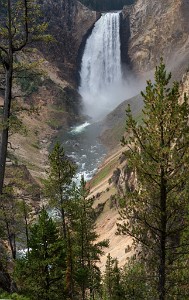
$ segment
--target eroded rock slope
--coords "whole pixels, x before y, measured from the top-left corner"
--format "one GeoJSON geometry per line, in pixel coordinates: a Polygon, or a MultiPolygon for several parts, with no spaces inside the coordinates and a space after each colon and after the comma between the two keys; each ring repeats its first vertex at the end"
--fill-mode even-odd
{"type": "Polygon", "coordinates": [[[42,0],[43,8],[44,20],[48,22],[49,26],[48,27],[49,32],[56,41],[47,45],[41,45],[39,49],[43,52],[47,59],[54,63],[60,70],[60,76],[76,85],[77,77],[78,60],[78,55],[81,50],[82,53],[82,44],[86,39],[92,28],[97,19],[99,18],[100,14],[87,8],[78,1],[74,0],[59,0],[55,1],[51,0],[42,0]]]}
{"type": "Polygon", "coordinates": [[[151,70],[159,63],[160,57],[164,58],[165,62],[171,70],[178,73],[177,77],[181,76],[188,66],[189,56],[189,24],[188,20],[189,12],[189,4],[188,0],[157,0],[153,1],[149,0],[137,0],[134,6],[123,8],[123,21],[128,20],[130,31],[129,30],[130,35],[128,43],[128,53],[125,53],[133,70],[138,73],[138,72],[143,73],[151,70]]]}

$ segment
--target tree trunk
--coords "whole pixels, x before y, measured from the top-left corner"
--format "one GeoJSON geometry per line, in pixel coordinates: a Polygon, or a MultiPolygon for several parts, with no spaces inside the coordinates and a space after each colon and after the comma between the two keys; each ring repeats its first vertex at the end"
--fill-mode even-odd
{"type": "Polygon", "coordinates": [[[59,172],[59,190],[60,194],[61,208],[62,225],[63,229],[63,236],[66,241],[67,234],[66,229],[65,213],[63,206],[64,201],[63,197],[63,193],[61,179],[60,169],[59,172]]]}
{"type": "MultiPolygon", "coordinates": [[[[84,227],[82,217],[81,215],[81,220],[82,224],[81,229],[81,264],[83,269],[85,268],[84,257],[84,227]]],[[[82,290],[82,300],[85,300],[85,283],[83,279],[81,288],[82,290]]]]}
{"type": "Polygon", "coordinates": [[[4,179],[5,173],[6,159],[7,155],[8,139],[9,125],[8,123],[10,115],[10,111],[12,95],[12,75],[13,71],[12,58],[12,54],[11,56],[11,60],[7,69],[6,70],[6,75],[5,92],[5,96],[3,114],[3,123],[4,127],[2,131],[1,145],[0,152],[0,193],[1,195],[3,191],[4,179]]]}
{"type": "Polygon", "coordinates": [[[69,229],[67,230],[67,234],[68,250],[68,266],[70,270],[69,287],[69,295],[70,299],[74,300],[74,289],[73,272],[73,259],[72,246],[71,242],[69,229]]]}
{"type": "Polygon", "coordinates": [[[6,53],[6,61],[4,62],[5,72],[5,95],[3,113],[3,119],[2,117],[3,125],[5,126],[2,131],[1,145],[0,154],[0,195],[2,195],[3,191],[4,180],[5,174],[6,159],[7,155],[8,139],[9,125],[8,123],[10,115],[11,104],[12,96],[12,92],[13,70],[13,54],[12,33],[12,19],[11,4],[11,0],[7,0],[8,16],[8,49],[6,53]]]}
{"type": "Polygon", "coordinates": [[[23,199],[24,211],[25,228],[26,239],[27,247],[27,253],[29,256],[29,234],[28,227],[27,212],[26,205],[23,199]]]}
{"type": "Polygon", "coordinates": [[[4,221],[6,226],[7,234],[7,240],[9,241],[9,245],[11,250],[12,257],[15,261],[16,257],[16,246],[15,233],[11,233],[9,222],[7,218],[6,211],[6,210],[3,205],[2,207],[3,211],[4,221]]]}
{"type": "Polygon", "coordinates": [[[162,167],[161,174],[161,197],[160,201],[161,213],[161,227],[160,246],[160,256],[159,275],[159,300],[165,300],[166,291],[165,287],[166,281],[166,233],[167,217],[166,213],[167,211],[167,207],[166,203],[167,199],[166,190],[166,181],[164,177],[164,171],[162,167]]]}
{"type": "MultiPolygon", "coordinates": [[[[63,206],[63,200],[61,200],[61,214],[62,220],[63,234],[64,239],[66,240],[67,235],[66,228],[65,216],[65,212],[63,206]]],[[[62,196],[61,197],[62,199],[62,196]]]]}

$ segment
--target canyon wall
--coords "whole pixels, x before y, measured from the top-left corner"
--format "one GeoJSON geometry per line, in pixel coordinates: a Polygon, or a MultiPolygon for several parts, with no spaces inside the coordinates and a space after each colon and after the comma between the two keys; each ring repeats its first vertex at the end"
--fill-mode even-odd
{"type": "Polygon", "coordinates": [[[87,8],[78,1],[74,0],[59,0],[55,1],[51,0],[41,0],[41,2],[43,9],[44,20],[49,24],[48,28],[48,32],[52,35],[55,41],[50,43],[47,45],[40,45],[40,49],[45,56],[47,60],[54,63],[58,67],[60,71],[59,75],[76,86],[77,78],[77,69],[78,65],[77,60],[79,51],[93,27],[93,26],[96,21],[100,16],[100,14],[87,8]]]}
{"type": "MultiPolygon", "coordinates": [[[[163,56],[166,65],[169,65],[169,69],[177,73],[180,78],[186,69],[186,64],[189,58],[189,41],[188,37],[189,33],[189,25],[188,21],[189,9],[189,4],[188,0],[169,0],[165,1],[161,0],[137,0],[134,5],[124,7],[121,16],[121,25],[120,27],[122,60],[123,64],[128,66],[136,73],[145,73],[152,70],[159,62],[160,57],[163,56]]],[[[92,29],[100,14],[87,8],[78,1],[74,0],[59,0],[55,1],[49,0],[40,0],[43,10],[44,20],[48,22],[49,26],[48,32],[54,37],[55,41],[46,45],[40,45],[40,49],[47,60],[56,65],[60,69],[59,76],[73,84],[76,87],[78,83],[78,70],[86,40],[92,29]]]]}
{"type": "MultiPolygon", "coordinates": [[[[52,137],[54,138],[58,131],[62,130],[64,133],[70,126],[83,121],[81,114],[81,98],[77,91],[77,75],[78,65],[77,67],[78,54],[81,50],[87,37],[100,14],[90,10],[76,0],[39,0],[42,10],[41,20],[48,22],[48,31],[55,40],[47,44],[43,42],[33,45],[37,50],[27,53],[18,53],[16,58],[18,62],[35,63],[43,74],[35,77],[30,77],[28,71],[25,77],[16,81],[13,87],[13,96],[19,92],[23,97],[19,99],[19,106],[29,107],[30,104],[35,107],[37,113],[28,115],[28,113],[21,113],[20,117],[24,125],[27,129],[27,136],[17,133],[11,136],[10,141],[16,149],[16,158],[20,164],[26,165],[33,176],[40,182],[40,178],[45,176],[44,170],[46,166],[48,153],[47,149],[52,137]]],[[[0,96],[0,104],[3,103],[3,92],[0,96]]],[[[10,163],[15,163],[13,158],[10,163]]]]}
{"type": "Polygon", "coordinates": [[[178,73],[178,78],[182,75],[188,66],[186,65],[189,58],[189,24],[188,20],[189,10],[189,4],[188,0],[157,0],[153,1],[149,0],[137,0],[134,6],[124,8],[122,12],[122,22],[129,24],[129,40],[127,40],[122,37],[123,48],[128,49],[128,53],[126,52],[123,53],[123,61],[129,62],[130,66],[135,72],[140,73],[146,72],[151,70],[159,63],[160,57],[163,57],[166,64],[172,70],[178,73]]]}

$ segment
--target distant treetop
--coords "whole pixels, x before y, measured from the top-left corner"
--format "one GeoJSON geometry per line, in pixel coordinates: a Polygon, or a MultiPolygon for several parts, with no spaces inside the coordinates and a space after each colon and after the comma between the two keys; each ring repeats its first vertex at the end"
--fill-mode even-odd
{"type": "Polygon", "coordinates": [[[80,2],[84,4],[86,6],[94,10],[99,11],[119,10],[123,8],[124,5],[130,5],[134,3],[136,1],[134,0],[80,0],[80,2]]]}

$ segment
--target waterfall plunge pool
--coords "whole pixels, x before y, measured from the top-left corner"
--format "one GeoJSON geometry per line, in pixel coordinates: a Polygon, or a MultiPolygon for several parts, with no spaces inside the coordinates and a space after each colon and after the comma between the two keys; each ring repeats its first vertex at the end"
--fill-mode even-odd
{"type": "Polygon", "coordinates": [[[87,181],[91,179],[97,170],[98,167],[107,153],[107,150],[105,146],[101,144],[98,137],[99,137],[101,130],[101,125],[97,123],[93,123],[85,122],[85,123],[72,127],[66,132],[59,132],[57,138],[62,144],[64,148],[66,154],[72,161],[76,163],[77,167],[76,182],[80,183],[79,182],[82,175],[84,175],[85,180],[87,181]]]}

